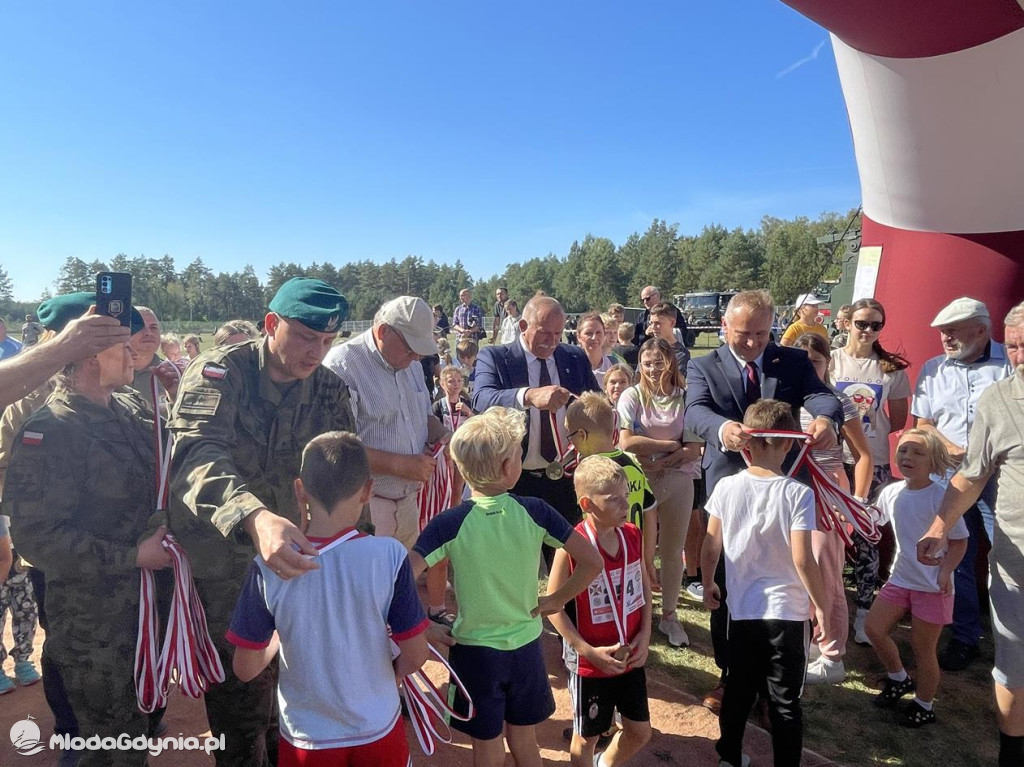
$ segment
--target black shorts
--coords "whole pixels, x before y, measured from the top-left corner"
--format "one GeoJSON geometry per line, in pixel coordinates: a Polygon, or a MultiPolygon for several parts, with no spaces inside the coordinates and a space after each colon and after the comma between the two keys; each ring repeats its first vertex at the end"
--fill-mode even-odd
{"type": "Polygon", "coordinates": [[[707,500],[705,471],[702,469],[700,477],[694,480],[694,490],[693,509],[702,509],[707,500]]]}
{"type": "MultiPolygon", "coordinates": [[[[555,712],[555,704],[548,679],[539,638],[515,650],[506,651],[485,647],[455,644],[450,650],[449,662],[467,689],[476,709],[474,717],[468,723],[451,718],[451,727],[479,740],[490,740],[503,735],[505,723],[516,726],[532,726],[547,720],[555,712]]],[[[468,709],[465,698],[455,685],[449,685],[449,703],[456,712],[464,715],[468,709]]]]}
{"type": "Polygon", "coordinates": [[[567,685],[573,705],[573,731],[584,738],[596,737],[610,729],[616,708],[624,719],[640,722],[650,721],[645,669],[641,667],[615,677],[585,677],[569,671],[567,685]]]}

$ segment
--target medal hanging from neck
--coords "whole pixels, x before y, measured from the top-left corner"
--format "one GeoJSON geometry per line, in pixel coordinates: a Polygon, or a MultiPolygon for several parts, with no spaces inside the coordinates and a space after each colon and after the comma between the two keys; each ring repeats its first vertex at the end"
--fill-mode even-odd
{"type": "Polygon", "coordinates": [[[571,476],[580,459],[579,455],[574,446],[565,447],[562,441],[561,434],[557,426],[556,416],[555,412],[549,411],[552,434],[557,452],[557,457],[546,466],[544,471],[547,478],[553,481],[559,480],[564,476],[571,476]]]}
{"type": "MultiPolygon", "coordinates": [[[[627,617],[627,583],[629,562],[628,551],[622,528],[614,528],[619,540],[622,559],[620,586],[620,598],[617,597],[607,566],[603,563],[601,576],[608,597],[613,619],[621,646],[628,646],[628,641],[626,633],[627,617]]],[[[584,524],[587,535],[592,545],[600,551],[595,531],[589,519],[584,524]]]]}
{"type": "Polygon", "coordinates": [[[454,403],[448,401],[445,397],[452,434],[457,429],[460,418],[457,410],[456,409],[458,402],[454,403]]]}

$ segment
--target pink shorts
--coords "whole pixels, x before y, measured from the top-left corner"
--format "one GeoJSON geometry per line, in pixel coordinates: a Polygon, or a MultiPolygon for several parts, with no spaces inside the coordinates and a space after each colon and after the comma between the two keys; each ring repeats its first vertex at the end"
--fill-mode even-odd
{"type": "Polygon", "coordinates": [[[910,610],[912,616],[929,623],[940,625],[952,624],[954,603],[954,594],[944,595],[937,592],[926,592],[904,588],[887,582],[878,593],[878,597],[893,605],[910,610]]]}

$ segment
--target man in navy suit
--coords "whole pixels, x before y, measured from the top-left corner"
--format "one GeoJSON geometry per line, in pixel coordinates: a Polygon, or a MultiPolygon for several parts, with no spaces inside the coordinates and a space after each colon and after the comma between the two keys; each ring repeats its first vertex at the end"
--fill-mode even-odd
{"type": "MultiPolygon", "coordinates": [[[[509,344],[482,348],[477,359],[472,409],[479,412],[496,405],[528,411],[528,428],[524,446],[523,472],[512,493],[543,498],[574,525],[580,521],[572,481],[568,476],[553,477],[558,471],[545,471],[558,460],[557,450],[570,448],[564,428],[564,409],[571,396],[599,388],[586,355],[582,349],[560,342],[566,321],[565,312],[557,300],[543,295],[530,300],[523,309],[521,319],[523,330],[519,339],[509,344]]],[[[551,556],[545,548],[545,559],[551,556]]]]}
{"type": "MultiPolygon", "coordinates": [[[[741,425],[746,408],[758,399],[769,398],[788,402],[798,417],[799,408],[804,407],[815,417],[808,430],[813,448],[834,447],[843,419],[842,406],[830,390],[818,377],[805,351],[778,346],[770,341],[775,302],[766,290],[738,292],[730,301],[724,316],[726,343],[711,354],[690,360],[687,378],[686,426],[707,441],[702,466],[706,474],[707,493],[710,497],[718,480],[746,468],[741,452],[750,438],[741,425]]],[[[721,607],[712,612],[711,625],[716,664],[723,670],[723,682],[727,666],[726,642],[728,621],[723,560],[714,578],[722,593],[721,607]]],[[[720,684],[705,700],[706,706],[717,712],[723,688],[720,684]]]]}

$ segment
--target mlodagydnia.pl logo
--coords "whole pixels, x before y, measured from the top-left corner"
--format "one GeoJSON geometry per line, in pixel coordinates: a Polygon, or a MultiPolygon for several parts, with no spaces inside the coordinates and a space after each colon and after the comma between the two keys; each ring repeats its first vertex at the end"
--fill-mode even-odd
{"type": "Polygon", "coordinates": [[[10,738],[13,745],[19,754],[25,756],[31,756],[43,750],[45,746],[40,740],[40,730],[30,714],[26,719],[17,722],[11,727],[10,738]]]}

